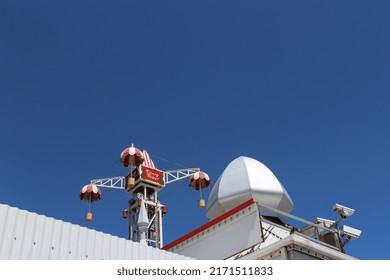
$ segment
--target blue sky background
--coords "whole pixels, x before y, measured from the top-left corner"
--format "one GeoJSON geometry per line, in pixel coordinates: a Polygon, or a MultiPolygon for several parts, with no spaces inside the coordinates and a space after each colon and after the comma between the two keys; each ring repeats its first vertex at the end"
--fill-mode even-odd
{"type": "MultiPolygon", "coordinates": [[[[187,167],[198,167],[207,172],[214,182],[229,163],[240,155],[252,157],[267,165],[284,185],[295,203],[292,214],[310,220],[320,217],[334,219],[338,216],[330,209],[335,202],[357,209],[356,213],[345,223],[363,231],[361,238],[346,246],[347,253],[362,259],[390,259],[388,238],[390,153],[389,111],[390,91],[390,1],[142,1],[2,0],[0,5],[0,202],[122,237],[127,237],[127,222],[121,218],[121,210],[127,207],[128,193],[103,189],[103,199],[94,205],[94,222],[84,222],[87,205],[78,198],[79,190],[92,179],[126,174],[127,170],[119,164],[119,154],[132,143],[149,152],[158,168],[165,170],[187,167]]],[[[162,200],[169,208],[164,224],[165,244],[206,222],[205,212],[197,208],[198,193],[189,189],[185,180],[171,185],[160,193],[162,200]]]]}

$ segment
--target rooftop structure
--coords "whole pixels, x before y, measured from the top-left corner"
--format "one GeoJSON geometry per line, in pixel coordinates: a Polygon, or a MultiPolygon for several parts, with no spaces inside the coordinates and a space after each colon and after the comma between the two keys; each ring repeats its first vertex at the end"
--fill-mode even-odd
{"type": "MultiPolygon", "coordinates": [[[[281,210],[289,214],[293,208],[293,203],[288,193],[272,172],[265,165],[258,161],[251,158],[241,156],[231,162],[220,176],[213,187],[207,202],[206,210],[206,214],[209,219],[213,219],[230,210],[236,206],[252,198],[260,204],[281,210]]],[[[277,213],[269,211],[262,207],[262,215],[284,219],[284,217],[277,213]]]]}
{"type": "Polygon", "coordinates": [[[162,249],[199,259],[353,259],[355,258],[344,253],[344,246],[351,240],[360,236],[360,231],[347,226],[337,227],[348,216],[353,215],[353,209],[336,204],[332,209],[340,214],[340,219],[336,221],[326,220],[319,218],[314,222],[307,221],[289,214],[293,207],[293,202],[287,192],[271,171],[263,164],[253,159],[246,157],[239,157],[230,163],[214,185],[209,197],[206,208],[206,212],[209,222],[167,245],[162,249]],[[303,223],[307,226],[299,228],[284,223],[287,218],[303,223]]]}

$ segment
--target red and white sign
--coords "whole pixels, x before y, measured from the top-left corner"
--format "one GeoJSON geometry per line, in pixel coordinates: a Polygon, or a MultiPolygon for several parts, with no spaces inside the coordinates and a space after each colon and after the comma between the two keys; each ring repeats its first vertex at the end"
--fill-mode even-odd
{"type": "Polygon", "coordinates": [[[144,166],[142,166],[142,176],[141,174],[142,179],[150,181],[157,184],[164,185],[163,174],[163,172],[159,170],[151,168],[144,166]]]}

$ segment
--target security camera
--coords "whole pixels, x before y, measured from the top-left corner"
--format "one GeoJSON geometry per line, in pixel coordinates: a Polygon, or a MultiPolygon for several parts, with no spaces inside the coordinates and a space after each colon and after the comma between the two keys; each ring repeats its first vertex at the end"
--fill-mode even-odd
{"type": "Polygon", "coordinates": [[[317,217],[316,219],[316,223],[322,225],[323,227],[330,228],[335,224],[335,221],[321,218],[317,217]]]}
{"type": "Polygon", "coordinates": [[[340,235],[345,237],[349,240],[354,240],[361,236],[361,230],[355,229],[355,228],[344,225],[343,225],[340,230],[340,235]]]}
{"type": "Polygon", "coordinates": [[[337,212],[339,213],[341,217],[346,218],[344,217],[348,217],[354,214],[355,210],[345,206],[343,206],[339,204],[335,204],[332,209],[332,210],[337,212]]]}

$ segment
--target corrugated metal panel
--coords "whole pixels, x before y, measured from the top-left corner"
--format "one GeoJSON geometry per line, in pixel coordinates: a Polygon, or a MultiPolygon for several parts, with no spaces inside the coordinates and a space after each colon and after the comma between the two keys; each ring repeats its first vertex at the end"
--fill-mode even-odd
{"type": "Polygon", "coordinates": [[[27,260],[40,259],[49,260],[84,259],[137,259],[142,260],[146,259],[169,260],[191,259],[180,255],[154,248],[114,236],[62,221],[2,204],[0,204],[0,259],[6,260],[19,259],[27,260]]]}

